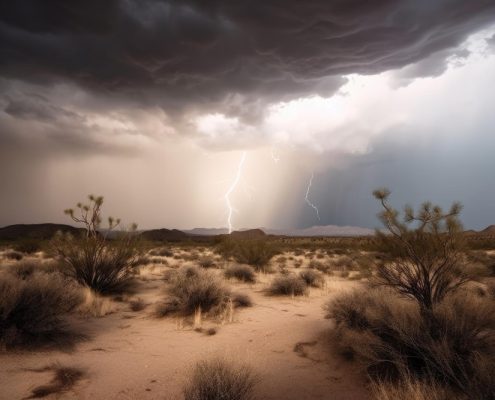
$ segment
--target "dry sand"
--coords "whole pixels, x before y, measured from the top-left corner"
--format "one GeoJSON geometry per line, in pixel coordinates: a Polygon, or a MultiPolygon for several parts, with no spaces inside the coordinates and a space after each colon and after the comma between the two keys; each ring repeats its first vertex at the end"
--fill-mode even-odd
{"type": "Polygon", "coordinates": [[[78,344],[73,352],[52,351],[4,353],[0,355],[0,398],[8,400],[25,398],[35,386],[48,383],[51,378],[50,372],[31,372],[26,370],[57,363],[84,368],[86,376],[68,392],[45,398],[80,399],[182,399],[182,388],[188,373],[196,361],[214,355],[218,355],[250,364],[260,379],[256,389],[258,399],[298,399],[365,400],[369,398],[363,377],[357,373],[356,366],[342,359],[331,351],[328,332],[332,329],[332,322],[323,318],[322,305],[334,294],[352,287],[356,283],[337,278],[327,278],[327,286],[323,289],[311,289],[309,296],[295,298],[266,296],[262,291],[274,275],[260,275],[260,282],[253,285],[229,281],[232,290],[250,294],[255,306],[236,311],[232,322],[221,324],[206,320],[201,323],[205,327],[218,326],[217,334],[210,336],[193,330],[192,326],[173,317],[157,319],[150,316],[154,303],[164,297],[163,266],[144,270],[138,292],[133,298],[139,297],[149,304],[144,310],[132,312],[127,302],[111,304],[112,313],[99,318],[89,317],[76,317],[71,324],[82,333],[88,335],[88,339],[78,344]]]}

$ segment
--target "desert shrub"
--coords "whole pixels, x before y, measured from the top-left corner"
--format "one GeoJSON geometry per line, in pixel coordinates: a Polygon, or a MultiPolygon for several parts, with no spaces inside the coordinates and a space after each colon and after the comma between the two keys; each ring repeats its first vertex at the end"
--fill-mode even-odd
{"type": "Polygon", "coordinates": [[[454,393],[443,386],[430,380],[419,380],[410,376],[406,376],[398,382],[392,382],[385,380],[374,382],[371,383],[371,392],[373,400],[395,400],[399,399],[410,400],[469,400],[465,395],[454,393]]]}
{"type": "Polygon", "coordinates": [[[129,304],[130,309],[135,312],[141,311],[147,307],[147,305],[142,299],[138,298],[130,301],[129,304]]]}
{"type": "Polygon", "coordinates": [[[304,270],[299,273],[300,278],[301,278],[305,281],[308,286],[321,288],[325,283],[325,279],[324,277],[320,272],[307,269],[309,270],[304,270]]]}
{"type": "Polygon", "coordinates": [[[92,237],[81,237],[77,238],[67,234],[57,236],[53,243],[57,254],[63,265],[63,271],[78,282],[102,294],[116,293],[129,290],[132,285],[136,270],[136,255],[132,237],[123,237],[119,239],[108,241],[92,237]]]}
{"type": "Polygon", "coordinates": [[[21,252],[27,254],[32,254],[37,252],[41,250],[41,244],[40,240],[28,238],[24,238],[24,239],[17,241],[13,246],[15,251],[21,252]]]}
{"type": "Polygon", "coordinates": [[[433,379],[436,384],[445,385],[458,392],[479,400],[493,399],[495,389],[495,303],[466,291],[448,295],[432,309],[432,313],[425,315],[417,303],[408,299],[396,297],[393,292],[374,290],[358,290],[338,296],[326,306],[327,316],[335,319],[339,344],[343,352],[361,362],[374,380],[386,380],[399,381],[405,372],[417,379],[433,379]]]}
{"type": "Polygon", "coordinates": [[[279,275],[273,279],[268,289],[268,293],[272,295],[280,295],[299,296],[307,294],[307,286],[305,281],[301,277],[294,275],[279,275]]]}
{"type": "Polygon", "coordinates": [[[326,274],[332,273],[332,266],[328,263],[320,262],[322,261],[311,260],[308,266],[309,268],[314,269],[323,273],[326,274]]]}
{"type": "Polygon", "coordinates": [[[21,252],[13,250],[9,250],[4,253],[4,257],[11,260],[18,260],[16,261],[22,260],[23,256],[23,255],[21,252]]]}
{"type": "Polygon", "coordinates": [[[197,262],[198,266],[202,267],[203,268],[212,268],[216,266],[215,260],[210,256],[201,256],[198,260],[197,262]]]}
{"type": "Polygon", "coordinates": [[[251,307],[253,304],[251,299],[248,294],[240,293],[236,293],[232,295],[232,301],[234,305],[234,307],[251,307]]]}
{"type": "Polygon", "coordinates": [[[297,259],[294,263],[294,268],[296,268],[296,269],[301,267],[302,265],[302,261],[298,260],[297,259]]]}
{"type": "Polygon", "coordinates": [[[148,253],[153,256],[169,257],[173,257],[173,252],[169,249],[165,247],[161,247],[159,248],[153,249],[148,253]]]}
{"type": "Polygon", "coordinates": [[[226,257],[233,257],[238,263],[251,265],[257,270],[264,270],[272,258],[279,252],[275,245],[267,240],[259,239],[253,240],[225,240],[218,245],[217,250],[219,252],[226,257]]]}
{"type": "Polygon", "coordinates": [[[95,291],[104,294],[124,291],[129,289],[136,271],[137,243],[137,236],[133,234],[137,227],[134,223],[130,233],[120,233],[111,240],[107,240],[106,235],[120,224],[120,219],[108,218],[108,228],[105,236],[99,232],[101,221],[101,207],[103,203],[103,197],[96,197],[90,194],[89,199],[90,203],[86,205],[78,203],[77,207],[79,211],[78,216],[72,208],[64,211],[76,222],[84,224],[86,231],[81,237],[75,237],[69,234],[57,234],[51,245],[52,249],[64,265],[64,271],[82,285],[88,286],[95,291]]]}
{"type": "Polygon", "coordinates": [[[400,213],[389,205],[387,201],[390,193],[387,189],[375,190],[374,195],[380,202],[384,210],[380,215],[380,219],[388,232],[384,233],[377,230],[376,235],[377,241],[382,251],[389,254],[393,257],[390,262],[383,263],[378,267],[375,279],[376,283],[392,288],[400,294],[412,298],[417,301],[423,312],[428,313],[433,309],[435,303],[441,302],[446,295],[464,285],[469,279],[460,272],[459,261],[462,257],[463,249],[462,227],[458,218],[461,208],[460,204],[454,203],[449,211],[445,213],[442,208],[425,201],[417,213],[411,207],[406,206],[404,212],[404,222],[399,221],[400,213]]]}
{"type": "Polygon", "coordinates": [[[185,400],[250,400],[254,398],[254,389],[257,379],[249,366],[241,365],[236,365],[218,358],[208,360],[204,360],[197,363],[184,389],[184,396],[185,400]]]}
{"type": "Polygon", "coordinates": [[[82,302],[82,295],[80,290],[61,276],[57,274],[49,274],[37,273],[33,274],[26,279],[21,279],[9,273],[2,273],[0,277],[0,343],[6,348],[25,345],[39,345],[47,343],[53,343],[66,337],[68,333],[63,318],[65,314],[71,311],[82,302]]]}
{"type": "Polygon", "coordinates": [[[172,313],[179,313],[185,315],[193,315],[199,308],[202,312],[215,314],[219,313],[227,305],[231,295],[230,291],[218,277],[213,272],[195,267],[182,267],[170,279],[170,285],[168,288],[168,297],[166,301],[157,306],[156,315],[166,315],[172,313]]]}
{"type": "Polygon", "coordinates": [[[30,261],[22,261],[13,265],[9,266],[8,271],[10,273],[21,279],[26,279],[31,276],[36,272],[51,273],[61,272],[61,268],[60,264],[54,261],[50,262],[42,262],[35,260],[30,261]]]}
{"type": "Polygon", "coordinates": [[[248,265],[239,264],[235,264],[227,267],[224,272],[224,276],[229,279],[231,278],[235,278],[241,281],[245,282],[252,283],[256,281],[256,275],[252,267],[248,265]]]}

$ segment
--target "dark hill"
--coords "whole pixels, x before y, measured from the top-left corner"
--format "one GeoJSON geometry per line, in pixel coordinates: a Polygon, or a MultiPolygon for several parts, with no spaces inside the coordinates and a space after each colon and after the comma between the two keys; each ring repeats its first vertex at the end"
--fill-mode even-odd
{"type": "Polygon", "coordinates": [[[143,231],[140,236],[145,240],[154,241],[167,241],[171,242],[185,240],[190,236],[180,230],[174,229],[171,230],[167,229],[155,229],[153,230],[143,231]]]}
{"type": "Polygon", "coordinates": [[[57,231],[73,233],[74,235],[85,230],[81,228],[76,228],[70,225],[60,224],[45,223],[43,224],[19,224],[7,226],[0,229],[0,240],[14,240],[27,239],[46,240],[51,239],[57,231]]]}
{"type": "Polygon", "coordinates": [[[481,231],[480,232],[481,234],[494,235],[495,235],[495,225],[491,225],[481,231]]]}

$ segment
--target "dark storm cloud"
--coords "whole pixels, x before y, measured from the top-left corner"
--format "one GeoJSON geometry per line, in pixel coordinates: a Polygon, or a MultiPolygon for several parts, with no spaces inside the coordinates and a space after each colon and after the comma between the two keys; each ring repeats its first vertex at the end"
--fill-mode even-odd
{"type": "MultiPolygon", "coordinates": [[[[411,64],[455,46],[469,34],[495,18],[495,2],[488,0],[397,1],[387,0],[374,1],[324,0],[307,1],[285,0],[242,1],[224,0],[194,1],[125,0],[116,1],[30,1],[1,3],[0,10],[0,75],[7,77],[47,84],[62,80],[74,82],[101,95],[114,94],[147,104],[159,104],[169,112],[193,108],[213,108],[221,106],[224,113],[257,115],[266,103],[311,94],[329,95],[343,83],[341,75],[351,73],[374,73],[411,64]],[[247,114],[245,104],[253,108],[247,114]]],[[[444,60],[434,59],[427,72],[439,73],[444,60]]]]}

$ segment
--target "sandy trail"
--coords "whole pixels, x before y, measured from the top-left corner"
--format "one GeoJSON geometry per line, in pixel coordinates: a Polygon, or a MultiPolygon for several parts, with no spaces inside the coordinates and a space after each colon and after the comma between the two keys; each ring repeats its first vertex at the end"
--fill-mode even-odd
{"type": "MultiPolygon", "coordinates": [[[[323,318],[322,306],[330,296],[355,284],[348,281],[330,278],[325,289],[312,289],[309,296],[294,298],[265,296],[261,290],[273,276],[261,276],[261,282],[254,285],[229,282],[233,289],[250,295],[255,303],[253,307],[236,311],[234,322],[220,325],[217,335],[210,336],[194,331],[191,326],[180,327],[176,318],[157,319],[150,317],[152,305],[139,312],[131,312],[127,303],[120,303],[115,313],[99,318],[78,318],[73,324],[82,332],[89,335],[89,339],[78,344],[73,352],[62,351],[10,353],[0,355],[0,399],[20,399],[29,395],[31,389],[50,380],[50,373],[29,372],[24,369],[42,367],[54,363],[85,368],[87,375],[71,391],[51,398],[78,399],[181,399],[182,388],[188,372],[195,362],[206,357],[217,355],[247,363],[253,367],[260,379],[256,391],[259,399],[300,399],[368,400],[364,379],[355,372],[355,367],[331,353],[325,334],[332,326],[332,322],[323,318]]],[[[164,285],[158,274],[152,274],[140,287],[139,297],[150,304],[162,298],[164,285]]],[[[205,327],[214,326],[213,322],[203,321],[205,327]]]]}

